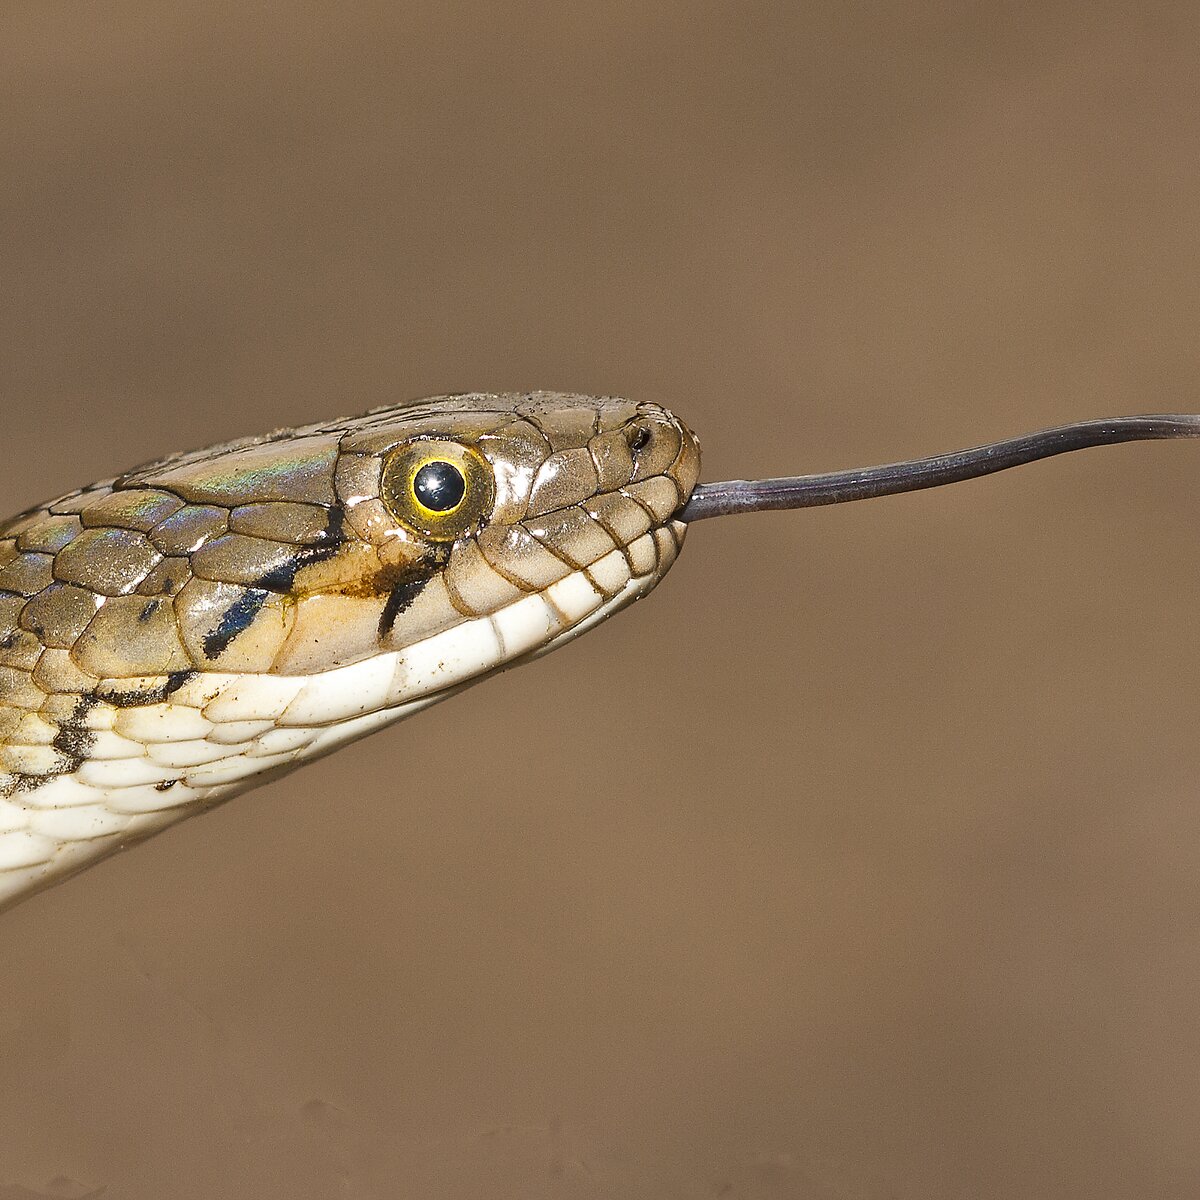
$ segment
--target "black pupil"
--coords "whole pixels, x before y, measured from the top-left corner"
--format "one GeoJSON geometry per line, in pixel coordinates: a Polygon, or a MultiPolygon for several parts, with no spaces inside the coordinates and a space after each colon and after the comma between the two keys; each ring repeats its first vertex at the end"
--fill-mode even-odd
{"type": "Polygon", "coordinates": [[[422,505],[433,512],[447,512],[456,508],[464,498],[466,485],[464,477],[460,470],[452,464],[444,461],[435,461],[424,464],[416,473],[413,484],[415,495],[422,505]]]}

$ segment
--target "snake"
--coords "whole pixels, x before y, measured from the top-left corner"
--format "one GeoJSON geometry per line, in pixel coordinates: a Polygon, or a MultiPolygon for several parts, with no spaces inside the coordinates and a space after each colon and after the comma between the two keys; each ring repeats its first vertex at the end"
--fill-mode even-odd
{"type": "Polygon", "coordinates": [[[0,524],[0,908],[13,904],[165,829],[458,693],[474,683],[560,647],[651,592],[676,561],[692,522],[736,513],[837,503],[954,482],[1091,445],[1200,435],[1200,416],[1168,415],[1083,422],[967,451],[861,470],[763,480],[700,484],[700,442],[683,420],[658,403],[556,392],[456,394],[425,399],[164,457],[35,506],[0,524]]]}

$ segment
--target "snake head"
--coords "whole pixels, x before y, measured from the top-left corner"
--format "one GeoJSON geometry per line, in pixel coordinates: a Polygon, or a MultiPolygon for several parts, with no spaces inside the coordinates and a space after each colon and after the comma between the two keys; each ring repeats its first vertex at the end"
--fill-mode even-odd
{"type": "Polygon", "coordinates": [[[75,692],[161,691],[160,679],[192,674],[314,676],[383,655],[430,659],[425,668],[398,669],[397,695],[409,699],[549,647],[650,590],[675,559],[686,527],[676,519],[697,481],[700,454],[693,434],[664,408],[617,399],[540,393],[449,396],[165,459],[61,499],[0,530],[11,539],[0,577],[22,666],[39,644],[56,652],[60,674],[75,692]],[[26,586],[36,574],[44,589],[26,586]]]}
{"type": "Polygon", "coordinates": [[[30,893],[162,827],[430,704],[507,665],[549,650],[649,591],[675,560],[686,526],[677,518],[697,483],[697,439],[662,407],[613,399],[541,393],[445,397],[171,457],[64,496],[0,525],[0,904],[30,893]]]}
{"type": "Polygon", "coordinates": [[[685,528],[676,518],[698,480],[699,450],[695,436],[662,407],[615,399],[543,393],[519,396],[472,395],[437,398],[409,408],[380,410],[347,431],[340,440],[333,485],[351,543],[322,570],[298,575],[294,622],[272,667],[279,672],[311,674],[379,653],[402,653],[408,664],[408,696],[427,692],[551,647],[642,595],[656,584],[676,558],[685,528]]]}

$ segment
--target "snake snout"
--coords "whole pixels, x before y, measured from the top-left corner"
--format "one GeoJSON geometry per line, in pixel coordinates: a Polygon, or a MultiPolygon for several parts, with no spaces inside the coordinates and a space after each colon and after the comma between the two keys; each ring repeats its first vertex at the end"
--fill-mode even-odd
{"type": "Polygon", "coordinates": [[[698,481],[700,458],[698,439],[676,416],[658,405],[626,403],[615,414],[600,409],[600,429],[583,444],[565,446],[547,456],[532,481],[524,518],[518,523],[520,530],[572,569],[584,570],[615,553],[625,556],[634,575],[647,573],[642,555],[631,561],[630,548],[654,542],[671,549],[657,552],[652,572],[660,576],[673,561],[685,528],[676,518],[698,481]]]}
{"type": "Polygon", "coordinates": [[[661,522],[671,519],[686,503],[698,481],[700,465],[700,447],[698,438],[676,415],[661,406],[646,404],[639,406],[639,415],[629,423],[624,432],[633,453],[633,469],[627,486],[631,493],[645,499],[661,522]],[[655,488],[642,488],[643,495],[639,494],[639,486],[661,480],[673,488],[674,496],[663,486],[655,488]]]}

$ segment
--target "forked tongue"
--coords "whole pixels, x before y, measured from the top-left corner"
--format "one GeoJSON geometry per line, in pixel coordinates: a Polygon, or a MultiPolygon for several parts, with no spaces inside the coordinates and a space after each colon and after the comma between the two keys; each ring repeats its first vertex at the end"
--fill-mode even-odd
{"type": "Polygon", "coordinates": [[[1073,423],[971,449],[914,460],[861,469],[753,481],[737,480],[697,485],[678,518],[686,522],[744,512],[803,508],[852,501],[940,486],[997,472],[1049,457],[1091,447],[1140,440],[1161,440],[1200,437],[1200,415],[1169,414],[1121,417],[1073,423]]]}

